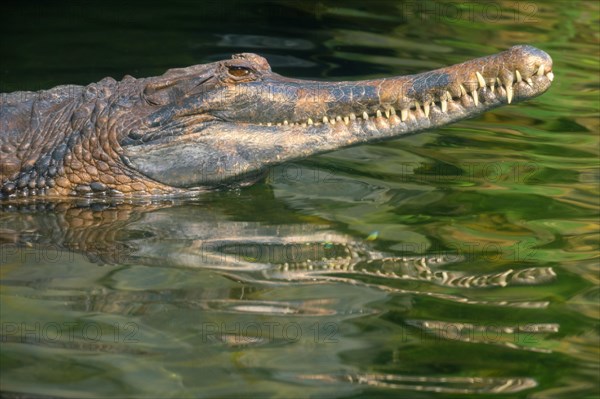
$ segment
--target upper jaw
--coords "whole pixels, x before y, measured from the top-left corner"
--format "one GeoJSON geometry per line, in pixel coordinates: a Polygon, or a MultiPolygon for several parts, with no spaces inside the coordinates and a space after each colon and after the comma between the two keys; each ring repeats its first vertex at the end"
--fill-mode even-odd
{"type": "Polygon", "coordinates": [[[497,54],[472,60],[459,64],[410,76],[351,82],[321,82],[290,79],[271,73],[263,82],[255,82],[250,102],[248,98],[234,99],[219,111],[211,111],[197,105],[186,107],[185,113],[174,104],[172,111],[162,111],[152,117],[153,121],[143,132],[132,133],[123,141],[123,145],[165,141],[201,132],[213,123],[222,124],[229,129],[244,126],[246,130],[258,132],[275,128],[283,132],[318,132],[328,134],[346,125],[349,129],[376,127],[387,134],[412,132],[475,116],[495,107],[528,99],[541,94],[549,88],[554,77],[552,71],[552,60],[548,54],[531,46],[521,45],[497,54]],[[248,102],[255,104],[248,107],[248,102]]]}
{"type": "MultiPolygon", "coordinates": [[[[508,50],[497,54],[472,60],[448,67],[411,76],[356,82],[322,83],[317,85],[320,97],[329,90],[341,92],[346,88],[350,95],[343,94],[339,100],[322,107],[301,104],[281,115],[272,112],[261,118],[259,122],[245,121],[264,126],[294,127],[325,126],[341,123],[348,125],[383,118],[394,124],[401,124],[410,119],[431,118],[434,113],[455,113],[462,118],[471,117],[494,107],[524,100],[540,95],[549,88],[554,77],[552,70],[552,60],[548,54],[532,46],[515,46],[508,50]],[[356,93],[365,93],[362,98],[356,93]]],[[[294,81],[297,85],[302,85],[302,81],[294,81]]],[[[305,82],[312,85],[316,82],[305,82]]]]}

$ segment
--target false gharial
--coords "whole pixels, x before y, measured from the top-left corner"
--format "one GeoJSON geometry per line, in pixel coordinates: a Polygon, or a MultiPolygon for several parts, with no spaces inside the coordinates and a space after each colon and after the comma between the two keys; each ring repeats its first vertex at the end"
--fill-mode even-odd
{"type": "Polygon", "coordinates": [[[265,58],[251,53],[238,54],[227,60],[169,70],[162,76],[136,79],[126,75],[120,82],[108,77],[87,86],[66,85],[43,91],[2,94],[0,100],[0,198],[86,196],[175,196],[192,194],[216,187],[253,184],[270,166],[353,145],[390,139],[476,116],[495,107],[532,98],[546,91],[554,78],[550,56],[537,48],[520,44],[502,52],[444,68],[413,75],[358,81],[331,82],[290,79],[274,73],[265,58]]]}

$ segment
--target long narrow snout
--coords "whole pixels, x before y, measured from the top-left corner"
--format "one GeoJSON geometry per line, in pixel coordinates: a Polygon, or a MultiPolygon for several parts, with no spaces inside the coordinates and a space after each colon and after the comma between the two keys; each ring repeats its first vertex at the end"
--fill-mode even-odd
{"type": "MultiPolygon", "coordinates": [[[[250,90],[251,96],[259,96],[261,100],[246,111],[252,114],[247,121],[270,126],[335,124],[339,122],[349,125],[374,118],[384,117],[389,120],[392,115],[397,115],[400,123],[412,119],[430,118],[440,113],[457,114],[463,117],[475,115],[493,107],[520,101],[537,96],[548,89],[553,78],[551,58],[546,53],[531,46],[515,46],[509,50],[493,55],[472,60],[459,64],[415,75],[351,82],[319,82],[284,78],[276,75],[263,82],[252,84],[262,88],[262,94],[257,94],[250,90]]],[[[397,118],[391,118],[395,123],[397,118]]]]}

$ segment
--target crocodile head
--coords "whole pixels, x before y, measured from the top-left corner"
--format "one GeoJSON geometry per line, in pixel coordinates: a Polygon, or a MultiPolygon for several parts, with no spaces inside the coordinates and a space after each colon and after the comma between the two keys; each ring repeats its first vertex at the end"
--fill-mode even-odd
{"type": "Polygon", "coordinates": [[[477,115],[495,107],[535,97],[548,89],[553,78],[551,59],[545,52],[523,44],[497,54],[472,60],[456,65],[415,75],[349,82],[331,82],[290,79],[274,73],[265,59],[255,54],[238,54],[227,60],[168,71],[162,76],[143,79],[126,78],[119,83],[109,78],[82,89],[82,102],[70,112],[71,135],[44,145],[48,154],[38,153],[28,167],[36,173],[22,184],[18,172],[3,182],[5,193],[18,195],[19,186],[36,193],[37,182],[43,174],[42,192],[48,192],[43,184],[54,183],[49,193],[88,193],[159,194],[192,192],[201,189],[225,185],[250,183],[272,165],[361,143],[385,140],[440,126],[477,115]],[[55,160],[54,175],[43,175],[55,160]],[[56,147],[63,149],[56,158],[56,147]]]}
{"type": "Polygon", "coordinates": [[[348,82],[327,82],[290,79],[274,73],[265,59],[255,54],[238,54],[229,60],[167,72],[164,76],[151,82],[144,91],[147,101],[159,108],[141,124],[132,129],[122,143],[125,157],[136,170],[153,179],[170,186],[183,187],[206,186],[244,180],[272,165],[360,143],[383,140],[443,125],[479,114],[493,107],[534,97],[548,89],[552,79],[552,61],[546,53],[529,46],[518,46],[499,54],[412,76],[348,82]]]}

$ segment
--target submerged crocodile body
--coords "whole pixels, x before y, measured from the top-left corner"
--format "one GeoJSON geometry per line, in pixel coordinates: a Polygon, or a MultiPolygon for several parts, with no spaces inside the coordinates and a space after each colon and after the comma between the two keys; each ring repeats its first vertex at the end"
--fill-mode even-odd
{"type": "Polygon", "coordinates": [[[504,52],[417,75],[351,82],[321,82],[286,78],[272,72],[266,59],[254,54],[238,54],[227,60],[168,71],[162,76],[138,79],[128,76],[119,81],[107,78],[87,86],[60,86],[46,91],[3,94],[0,103],[0,199],[36,196],[121,196],[184,195],[223,185],[250,184],[272,165],[361,143],[384,140],[440,126],[477,115],[494,107],[531,98],[547,91],[553,79],[552,60],[546,53],[530,46],[516,46],[504,52]]]}

